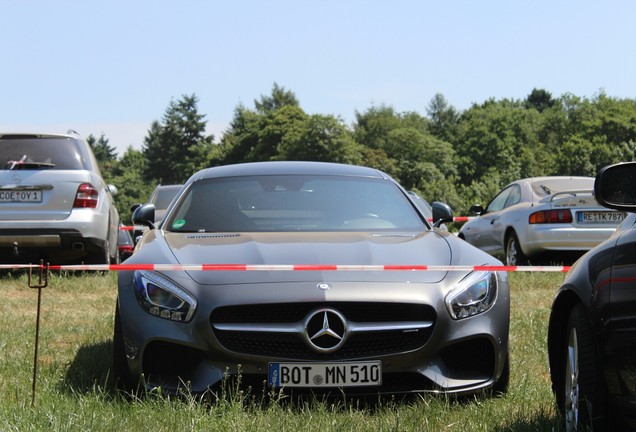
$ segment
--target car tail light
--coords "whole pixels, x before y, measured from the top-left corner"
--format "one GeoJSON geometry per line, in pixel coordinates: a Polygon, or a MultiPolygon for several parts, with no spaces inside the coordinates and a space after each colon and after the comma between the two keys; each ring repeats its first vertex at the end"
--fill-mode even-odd
{"type": "Polygon", "coordinates": [[[561,209],[559,210],[551,210],[541,211],[533,213],[529,216],[529,223],[532,224],[571,223],[573,221],[571,211],[568,209],[561,209]]]}
{"type": "Polygon", "coordinates": [[[132,253],[134,250],[134,246],[130,245],[120,245],[118,247],[121,252],[132,253]]]}
{"type": "Polygon", "coordinates": [[[96,208],[98,203],[98,198],[99,192],[92,185],[87,183],[82,183],[79,187],[77,191],[73,206],[75,208],[96,208]]]}

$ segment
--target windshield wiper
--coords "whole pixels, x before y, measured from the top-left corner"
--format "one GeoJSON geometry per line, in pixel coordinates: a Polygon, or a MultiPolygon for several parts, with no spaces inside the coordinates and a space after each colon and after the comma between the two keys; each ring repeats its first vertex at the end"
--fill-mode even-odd
{"type": "Polygon", "coordinates": [[[13,161],[8,164],[9,165],[8,170],[21,170],[37,168],[52,168],[56,166],[56,165],[52,163],[42,162],[31,162],[33,161],[25,162],[13,162],[13,161]]]}

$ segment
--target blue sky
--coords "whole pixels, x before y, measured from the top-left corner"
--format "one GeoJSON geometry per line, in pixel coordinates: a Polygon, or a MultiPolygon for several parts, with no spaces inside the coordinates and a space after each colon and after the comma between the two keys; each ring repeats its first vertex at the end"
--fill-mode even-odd
{"type": "Polygon", "coordinates": [[[490,98],[524,99],[534,88],[542,88],[557,96],[567,93],[589,98],[601,91],[618,98],[636,98],[636,24],[636,1],[500,1],[476,0],[420,1],[328,0],[207,1],[113,0],[105,2],[56,0],[0,0],[2,23],[0,27],[0,131],[34,131],[64,132],[71,127],[84,135],[105,135],[121,154],[130,145],[139,149],[152,121],[160,120],[171,100],[195,93],[199,99],[199,110],[208,120],[207,132],[220,137],[240,103],[252,108],[254,99],[270,94],[274,82],[294,92],[305,112],[337,115],[350,125],[358,113],[378,104],[390,105],[399,112],[416,111],[425,115],[427,105],[436,93],[442,93],[450,104],[461,111],[490,98]]]}

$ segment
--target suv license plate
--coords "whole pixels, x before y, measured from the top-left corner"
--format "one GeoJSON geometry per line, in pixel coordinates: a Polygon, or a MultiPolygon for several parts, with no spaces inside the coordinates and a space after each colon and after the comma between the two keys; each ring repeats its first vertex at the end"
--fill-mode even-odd
{"type": "Polygon", "coordinates": [[[268,382],[272,387],[341,387],[364,386],[378,386],[382,384],[381,361],[368,361],[364,362],[304,363],[269,363],[268,382]]]}
{"type": "Polygon", "coordinates": [[[0,203],[15,202],[42,202],[42,190],[5,190],[0,192],[0,203]]]}

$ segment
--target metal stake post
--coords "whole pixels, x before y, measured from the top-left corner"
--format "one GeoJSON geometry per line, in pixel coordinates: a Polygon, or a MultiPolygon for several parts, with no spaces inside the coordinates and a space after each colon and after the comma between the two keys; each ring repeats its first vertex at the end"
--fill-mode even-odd
{"type": "Polygon", "coordinates": [[[28,277],[28,286],[31,288],[38,289],[37,313],[36,318],[36,332],[35,337],[34,360],[33,372],[32,391],[32,400],[31,404],[33,407],[35,403],[36,387],[37,377],[38,355],[40,325],[41,309],[41,297],[42,289],[48,285],[49,267],[49,263],[44,266],[41,260],[39,270],[38,284],[32,284],[32,268],[29,266],[28,277]]]}

